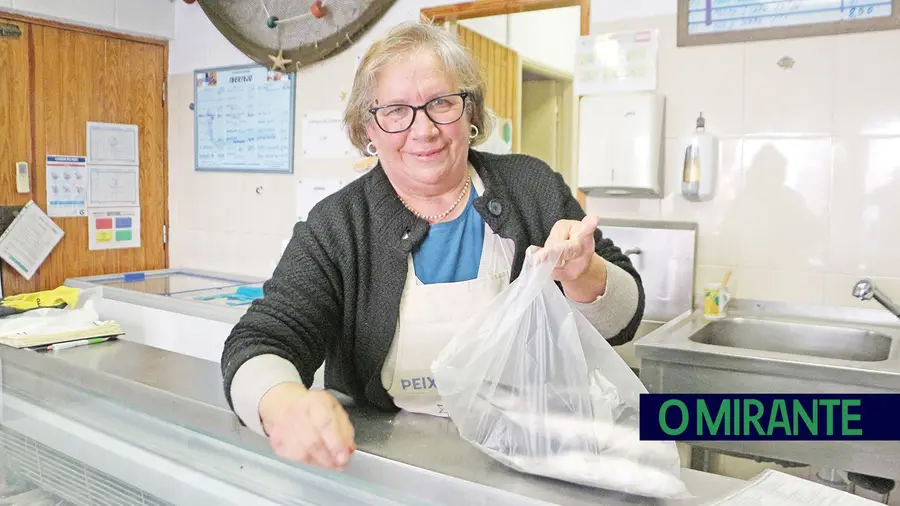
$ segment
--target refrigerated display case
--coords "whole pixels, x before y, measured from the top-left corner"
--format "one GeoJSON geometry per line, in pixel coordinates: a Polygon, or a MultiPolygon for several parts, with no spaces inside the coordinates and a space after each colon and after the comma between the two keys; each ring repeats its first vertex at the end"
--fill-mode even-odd
{"type": "MultiPolygon", "coordinates": [[[[192,269],[168,269],[153,271],[71,278],[64,282],[67,286],[84,289],[102,289],[102,298],[97,305],[101,318],[116,320],[125,330],[124,339],[215,362],[220,360],[224,342],[233,327],[245,313],[253,300],[262,296],[264,280],[260,278],[192,269]]],[[[321,383],[321,372],[316,382],[321,383]]]]}
{"type": "Polygon", "coordinates": [[[213,435],[213,426],[208,434],[176,424],[177,414],[168,410],[187,408],[187,399],[159,403],[146,397],[129,404],[123,401],[128,386],[111,377],[87,377],[75,370],[55,374],[50,364],[41,364],[34,360],[48,360],[50,355],[0,346],[3,377],[0,438],[0,504],[33,505],[121,506],[276,505],[419,505],[431,503],[343,474],[283,462],[251,446],[245,448],[213,435]]]}
{"type": "Polygon", "coordinates": [[[261,296],[264,279],[247,276],[192,269],[167,269],[153,271],[71,278],[66,281],[65,285],[84,289],[102,287],[106,299],[234,324],[246,310],[253,292],[261,296]]]}
{"type": "Polygon", "coordinates": [[[46,353],[0,346],[0,468],[5,486],[32,495],[36,504],[117,505],[343,505],[430,505],[585,506],[590,504],[675,506],[698,506],[741,485],[741,480],[686,470],[682,476],[695,500],[661,501],[529,476],[505,467],[462,439],[450,420],[412,413],[375,411],[334,392],[350,414],[358,449],[344,472],[333,472],[280,460],[271,451],[268,440],[243,426],[227,406],[218,364],[127,341],[110,342],[46,353]]]}

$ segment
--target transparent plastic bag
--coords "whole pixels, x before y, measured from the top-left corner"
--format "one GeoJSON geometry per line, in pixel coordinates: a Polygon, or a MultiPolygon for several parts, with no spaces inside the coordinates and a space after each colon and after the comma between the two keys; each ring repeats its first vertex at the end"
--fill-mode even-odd
{"type": "Polygon", "coordinates": [[[626,363],[563,294],[550,276],[560,254],[556,254],[538,263],[535,258],[536,247],[527,252],[522,274],[461,329],[435,359],[431,369],[445,409],[462,437],[498,461],[521,472],[554,478],[594,487],[650,497],[667,498],[692,498],[680,476],[680,457],[675,443],[639,440],[639,395],[647,390],[626,363]]]}

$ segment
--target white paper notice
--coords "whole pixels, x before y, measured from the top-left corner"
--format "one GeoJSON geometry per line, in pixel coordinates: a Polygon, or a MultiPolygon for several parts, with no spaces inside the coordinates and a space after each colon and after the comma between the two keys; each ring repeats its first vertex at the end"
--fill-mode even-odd
{"type": "Polygon", "coordinates": [[[140,207],[122,207],[120,208],[88,208],[89,250],[104,250],[140,247],[140,207]]]}
{"type": "Polygon", "coordinates": [[[311,210],[317,204],[325,198],[341,189],[347,182],[341,179],[301,179],[297,188],[296,200],[298,221],[306,221],[311,210]]]}
{"type": "Polygon", "coordinates": [[[76,156],[46,155],[46,170],[47,214],[51,217],[86,217],[86,200],[87,190],[86,167],[86,157],[76,156]]]}
{"type": "Polygon", "coordinates": [[[33,201],[29,201],[20,212],[0,238],[0,257],[9,264],[26,279],[31,279],[40,266],[65,234],[33,201]]]}
{"type": "Polygon", "coordinates": [[[308,158],[344,158],[357,156],[358,153],[352,145],[342,125],[343,113],[339,110],[331,111],[316,111],[303,114],[302,135],[302,156],[308,158]]]}
{"type": "Polygon", "coordinates": [[[577,96],[612,92],[654,91],[657,86],[657,75],[659,35],[657,30],[640,30],[579,37],[576,53],[574,89],[577,96]]]}
{"type": "Polygon", "coordinates": [[[738,491],[717,502],[710,503],[710,506],[756,506],[767,505],[792,506],[873,506],[877,503],[868,499],[858,496],[801,478],[777,471],[770,469],[764,471],[749,481],[747,485],[738,491]]]}
{"type": "Polygon", "coordinates": [[[139,165],[138,148],[138,125],[87,122],[87,164],[92,165],[102,164],[111,165],[139,165]]]}
{"type": "Polygon", "coordinates": [[[139,206],[139,190],[138,186],[139,176],[137,166],[123,166],[102,165],[98,166],[91,166],[88,170],[89,176],[88,207],[108,207],[139,206]]]}

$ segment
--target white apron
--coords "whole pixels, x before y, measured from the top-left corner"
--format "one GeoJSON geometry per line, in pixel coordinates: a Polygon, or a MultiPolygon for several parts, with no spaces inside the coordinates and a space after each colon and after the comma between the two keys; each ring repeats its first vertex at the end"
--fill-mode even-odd
{"type": "MultiPolygon", "coordinates": [[[[512,242],[497,236],[485,223],[485,235],[481,261],[477,278],[469,281],[450,283],[422,284],[415,274],[412,255],[408,257],[408,272],[400,304],[397,330],[382,371],[382,383],[398,407],[407,411],[446,417],[430,370],[432,362],[457,331],[476,313],[490,303],[492,299],[508,286],[511,266],[512,242]]],[[[473,186],[483,195],[481,183],[473,173],[473,186]]]]}

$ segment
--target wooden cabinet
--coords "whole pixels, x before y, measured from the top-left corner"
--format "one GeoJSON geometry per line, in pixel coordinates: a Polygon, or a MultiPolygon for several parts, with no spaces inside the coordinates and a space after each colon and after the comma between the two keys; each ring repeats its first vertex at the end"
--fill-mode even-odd
{"type": "Polygon", "coordinates": [[[89,251],[87,218],[53,218],[66,234],[30,282],[3,264],[3,295],[58,287],[68,277],[167,268],[167,256],[164,232],[168,219],[165,86],[167,73],[167,46],[165,42],[130,38],[125,36],[0,13],[0,23],[17,26],[22,34],[16,38],[0,38],[0,205],[22,204],[30,199],[47,211],[46,155],[86,155],[86,127],[88,121],[134,124],[139,128],[139,186],[141,210],[141,248],[89,251]],[[14,166],[17,161],[27,161],[31,169],[31,194],[16,193],[14,166]]]}

